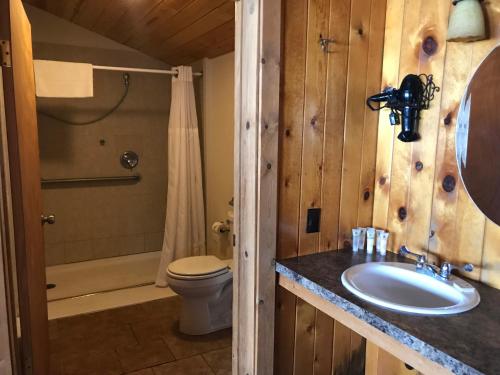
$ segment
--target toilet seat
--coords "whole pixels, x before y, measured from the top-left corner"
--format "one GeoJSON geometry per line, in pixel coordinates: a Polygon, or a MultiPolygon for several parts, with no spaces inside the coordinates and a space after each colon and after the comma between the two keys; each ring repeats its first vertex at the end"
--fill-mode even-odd
{"type": "Polygon", "coordinates": [[[227,264],[214,256],[193,256],[191,257],[182,258],[169,264],[167,268],[167,273],[171,278],[181,280],[198,280],[214,278],[229,272],[229,268],[227,264]]]}

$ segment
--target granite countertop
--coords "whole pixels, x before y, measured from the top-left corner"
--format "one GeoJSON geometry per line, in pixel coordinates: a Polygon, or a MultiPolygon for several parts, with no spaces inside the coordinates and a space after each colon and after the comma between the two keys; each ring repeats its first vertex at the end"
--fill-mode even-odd
{"type": "Polygon", "coordinates": [[[457,374],[469,375],[474,374],[500,374],[500,291],[480,283],[467,279],[479,292],[482,301],[476,308],[460,314],[441,316],[420,316],[391,311],[366,302],[357,297],[344,288],[341,282],[341,275],[348,268],[357,264],[376,261],[388,261],[411,262],[408,259],[389,252],[384,258],[378,255],[368,256],[364,252],[356,253],[346,250],[325,252],[277,261],[275,271],[289,278],[330,302],[392,337],[430,360],[439,364],[457,374]]]}

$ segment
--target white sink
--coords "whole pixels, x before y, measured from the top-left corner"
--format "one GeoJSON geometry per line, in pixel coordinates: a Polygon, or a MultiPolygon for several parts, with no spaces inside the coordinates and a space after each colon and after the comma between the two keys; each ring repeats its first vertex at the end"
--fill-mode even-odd
{"type": "Polygon", "coordinates": [[[480,301],[480,297],[476,289],[470,284],[463,280],[452,275],[448,281],[441,281],[430,276],[416,272],[415,264],[391,262],[362,263],[349,268],[343,273],[341,279],[345,288],[360,298],[377,305],[393,310],[410,313],[428,315],[437,315],[454,314],[467,311],[478,305],[480,301]]]}

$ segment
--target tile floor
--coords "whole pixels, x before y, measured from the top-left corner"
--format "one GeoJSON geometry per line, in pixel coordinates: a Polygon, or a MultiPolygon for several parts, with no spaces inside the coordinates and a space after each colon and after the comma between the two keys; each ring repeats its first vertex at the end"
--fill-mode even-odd
{"type": "Polygon", "coordinates": [[[222,375],[231,374],[231,330],[229,329],[203,336],[189,336],[178,332],[178,321],[180,310],[180,298],[176,296],[140,304],[89,314],[49,321],[51,345],[51,375],[198,375],[222,375]]]}

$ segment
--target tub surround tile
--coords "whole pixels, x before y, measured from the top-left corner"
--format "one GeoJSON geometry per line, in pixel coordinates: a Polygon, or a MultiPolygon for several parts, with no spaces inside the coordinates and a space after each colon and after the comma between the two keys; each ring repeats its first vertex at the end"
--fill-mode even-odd
{"type": "Polygon", "coordinates": [[[121,250],[119,246],[120,244],[117,238],[98,238],[91,240],[91,245],[93,249],[93,254],[95,259],[99,259],[112,257],[120,255],[120,250],[121,250]]]}
{"type": "Polygon", "coordinates": [[[45,243],[45,265],[48,266],[64,263],[65,259],[65,243],[45,243]]]}
{"type": "Polygon", "coordinates": [[[118,243],[119,251],[119,255],[128,255],[140,253],[144,253],[144,234],[140,234],[138,235],[130,236],[126,236],[119,238],[118,243]]]}
{"type": "MultiPolygon", "coordinates": [[[[161,231],[164,223],[167,180],[167,136],[170,96],[170,77],[159,75],[130,73],[130,92],[119,111],[95,124],[84,126],[69,126],[44,116],[38,117],[41,170],[43,178],[119,175],[139,172],[143,178],[142,182],[130,184],[74,184],[64,187],[60,185],[44,188],[42,192],[44,212],[56,214],[57,223],[44,229],[47,243],[66,243],[69,251],[75,247],[69,244],[76,241],[121,237],[161,231]],[[119,163],[119,155],[128,149],[138,153],[140,158],[138,167],[133,171],[125,170],[119,163]],[[143,204],[147,194],[156,196],[154,204],[143,204]],[[146,222],[142,220],[146,214],[154,218],[146,222]]],[[[37,98],[39,108],[64,118],[84,120],[100,114],[114,105],[123,90],[123,81],[121,72],[95,71],[95,99],[82,101],[60,98],[37,98]]],[[[99,65],[122,65],[124,58],[141,66],[154,65],[154,61],[142,62],[143,57],[133,53],[118,56],[116,51],[96,48],[77,48],[47,43],[35,43],[34,57],[53,60],[89,62],[99,65]]],[[[101,248],[90,253],[94,259],[117,255],[115,247],[110,251],[101,248]]],[[[67,254],[66,260],[54,257],[54,265],[84,259],[78,254],[67,254]]],[[[122,254],[134,251],[143,252],[144,240],[141,245],[118,250],[122,254]]]]}
{"type": "Polygon", "coordinates": [[[149,233],[145,233],[145,246],[144,250],[147,252],[154,251],[161,251],[163,246],[163,243],[164,233],[162,230],[161,232],[149,233]]]}
{"type": "Polygon", "coordinates": [[[357,254],[350,251],[332,251],[277,261],[276,271],[303,286],[312,292],[357,317],[416,351],[425,357],[449,369],[456,374],[468,375],[497,373],[500,366],[500,306],[500,291],[469,279],[468,281],[477,288],[482,301],[475,309],[461,314],[446,316],[421,316],[398,313],[377,307],[358,298],[343,287],[340,279],[342,272],[353,265],[374,261],[389,261],[410,262],[410,260],[389,252],[386,257],[375,255],[369,256],[361,252],[357,254]]]}
{"type": "Polygon", "coordinates": [[[93,259],[93,251],[92,244],[90,240],[81,240],[83,241],[66,242],[64,246],[65,263],[79,262],[93,259]]]}

